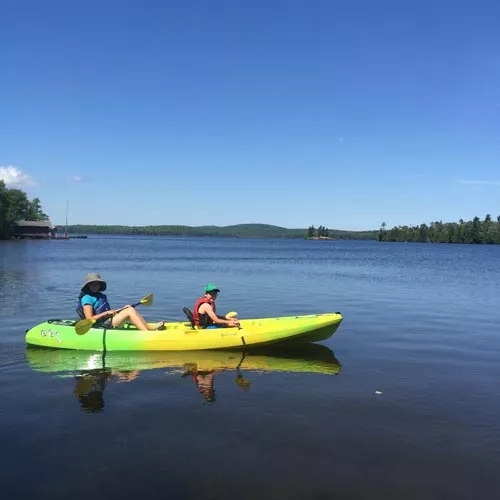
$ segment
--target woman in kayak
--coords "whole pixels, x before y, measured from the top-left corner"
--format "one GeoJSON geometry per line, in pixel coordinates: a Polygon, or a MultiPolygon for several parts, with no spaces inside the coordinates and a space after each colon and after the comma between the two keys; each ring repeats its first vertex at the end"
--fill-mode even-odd
{"type": "Polygon", "coordinates": [[[103,292],[107,289],[107,284],[101,277],[99,273],[89,273],[82,287],[78,299],[77,313],[81,319],[87,319],[96,320],[98,325],[107,328],[115,328],[119,327],[127,321],[133,324],[138,330],[158,330],[163,328],[165,322],[161,322],[154,326],[150,326],[143,317],[139,314],[135,308],[129,305],[117,310],[112,310],[105,294],[103,292]]]}
{"type": "Polygon", "coordinates": [[[213,284],[208,284],[204,290],[205,294],[196,301],[193,311],[193,317],[194,325],[203,328],[232,327],[239,327],[239,320],[225,316],[218,316],[216,313],[216,308],[215,301],[220,290],[213,284]]]}

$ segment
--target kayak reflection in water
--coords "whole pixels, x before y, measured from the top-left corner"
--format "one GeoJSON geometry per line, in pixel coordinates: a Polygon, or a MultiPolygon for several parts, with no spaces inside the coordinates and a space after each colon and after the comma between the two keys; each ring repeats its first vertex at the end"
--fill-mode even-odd
{"type": "Polygon", "coordinates": [[[214,385],[214,377],[217,370],[198,370],[196,363],[186,363],[183,367],[187,370],[182,376],[182,378],[191,376],[198,390],[206,403],[211,403],[216,401],[214,385]]]}
{"type": "Polygon", "coordinates": [[[136,379],[140,372],[139,370],[121,371],[114,371],[110,368],[103,368],[99,369],[94,369],[83,371],[76,376],[74,393],[77,397],[83,411],[93,413],[102,411],[105,405],[104,396],[104,391],[108,382],[114,378],[119,382],[130,382],[136,379]]]}
{"type": "MultiPolygon", "coordinates": [[[[217,369],[207,370],[199,370],[197,363],[186,363],[184,367],[186,371],[181,377],[186,377],[191,376],[198,390],[202,396],[205,403],[214,403],[216,400],[214,384],[215,374],[226,370],[222,369],[218,370],[217,369]]],[[[237,386],[244,390],[248,390],[250,386],[249,382],[240,372],[240,366],[245,356],[244,355],[236,368],[237,375],[235,381],[237,386]]]]}
{"type": "Polygon", "coordinates": [[[103,369],[90,370],[82,373],[76,377],[75,388],[73,392],[78,398],[81,407],[83,411],[92,412],[99,412],[103,410],[105,405],[103,394],[107,383],[112,375],[112,370],[107,368],[103,369]]]}

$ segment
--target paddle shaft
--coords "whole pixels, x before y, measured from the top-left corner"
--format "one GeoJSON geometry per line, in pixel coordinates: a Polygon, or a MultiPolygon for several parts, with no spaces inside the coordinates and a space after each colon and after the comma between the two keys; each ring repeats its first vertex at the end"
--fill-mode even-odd
{"type": "Polygon", "coordinates": [[[128,307],[132,307],[134,308],[141,304],[145,303],[145,299],[149,298],[152,296],[147,296],[147,297],[142,299],[138,302],[129,306],[125,306],[121,308],[116,311],[116,314],[122,311],[128,307]]]}
{"type": "Polygon", "coordinates": [[[129,306],[125,306],[117,310],[116,313],[118,313],[127,308],[128,307],[134,307],[134,308],[142,303],[142,301],[141,303],[140,301],[136,303],[129,306]]]}

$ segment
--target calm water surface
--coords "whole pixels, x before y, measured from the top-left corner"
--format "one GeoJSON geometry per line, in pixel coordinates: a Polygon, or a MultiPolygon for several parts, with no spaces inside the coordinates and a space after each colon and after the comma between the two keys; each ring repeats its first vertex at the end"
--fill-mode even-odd
{"type": "Polygon", "coordinates": [[[500,498],[500,298],[500,247],[307,241],[164,238],[91,237],[87,240],[0,242],[0,393],[1,481],[3,498],[72,499],[176,498],[445,499],[500,498]],[[214,281],[222,290],[217,303],[219,311],[237,310],[241,318],[341,311],[345,320],[333,337],[318,347],[298,352],[217,355],[202,362],[191,354],[115,357],[89,353],[39,351],[25,348],[24,333],[28,327],[50,318],[74,318],[75,298],[86,273],[98,270],[108,282],[108,296],[115,308],[154,292],[154,306],[141,309],[148,319],[183,320],[182,306],[191,307],[207,281],[214,281]]]}

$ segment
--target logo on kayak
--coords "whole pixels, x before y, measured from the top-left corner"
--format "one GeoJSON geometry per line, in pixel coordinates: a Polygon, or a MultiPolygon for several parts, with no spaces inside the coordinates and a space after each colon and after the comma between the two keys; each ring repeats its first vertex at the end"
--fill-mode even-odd
{"type": "Polygon", "coordinates": [[[229,336],[233,336],[236,335],[236,332],[231,332],[233,333],[221,333],[221,337],[229,336]]]}
{"type": "Polygon", "coordinates": [[[52,338],[59,337],[59,332],[50,330],[41,330],[40,332],[40,336],[44,337],[48,337],[52,338]]]}

